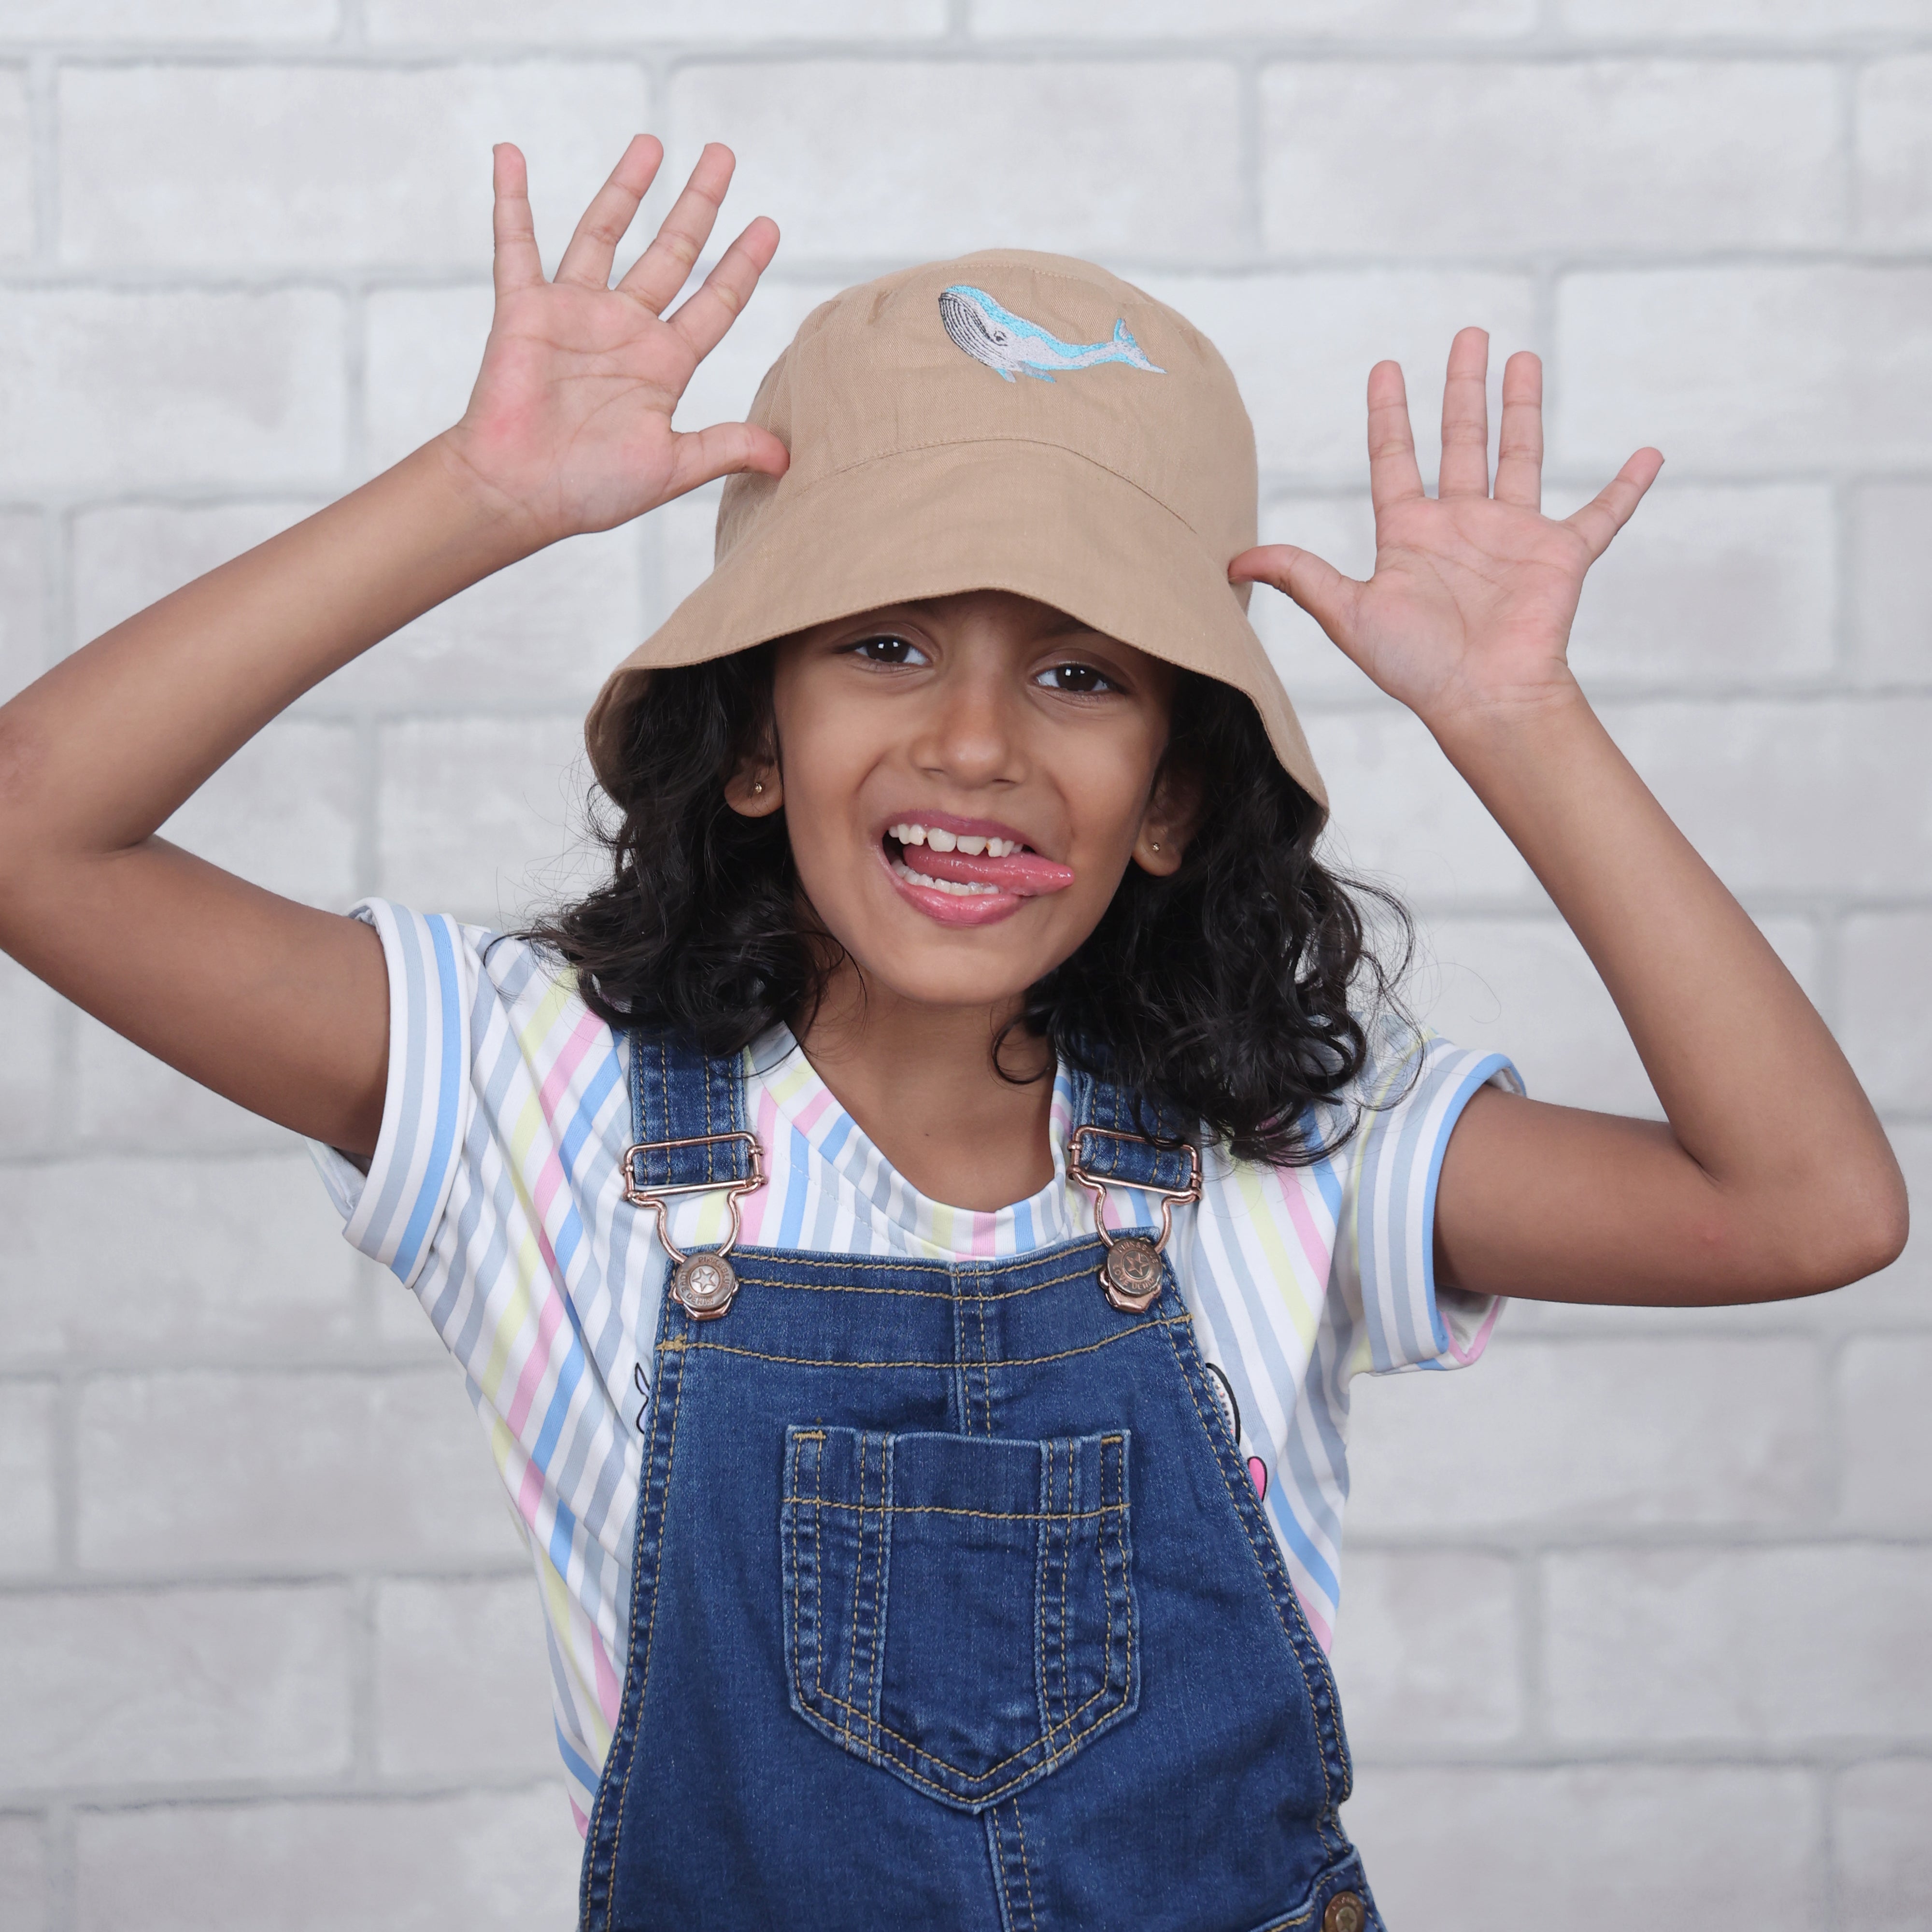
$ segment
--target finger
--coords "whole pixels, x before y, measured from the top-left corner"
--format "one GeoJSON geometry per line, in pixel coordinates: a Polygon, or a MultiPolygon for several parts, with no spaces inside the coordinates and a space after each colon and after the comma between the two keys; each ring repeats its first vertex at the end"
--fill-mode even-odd
{"type": "Polygon", "coordinates": [[[520,151],[512,143],[499,143],[493,148],[494,244],[493,278],[498,297],[543,280],[543,272],[528,198],[526,166],[520,151]]]}
{"type": "Polygon", "coordinates": [[[662,313],[682,289],[710,234],[735,167],[735,157],[722,143],[707,143],[686,184],[652,242],[617,286],[657,314],[662,313]]]}
{"type": "Polygon", "coordinates": [[[1442,450],[1437,494],[1439,498],[1489,496],[1486,380],[1488,337],[1486,331],[1472,326],[1458,332],[1450,349],[1443,401],[1442,428],[1442,450]]]}
{"type": "Polygon", "coordinates": [[[585,211],[560,262],[556,280],[599,288],[608,286],[616,249],[630,225],[663,159],[663,146],[652,136],[641,134],[634,136],[614,170],[585,211]]]}
{"type": "Polygon", "coordinates": [[[773,258],[779,238],[777,226],[766,217],[756,218],[716,265],[699,290],[669,317],[670,325],[682,334],[700,359],[714,349],[750,298],[763,272],[773,258]]]}
{"type": "Polygon", "coordinates": [[[1628,520],[1663,466],[1664,458],[1655,448],[1646,447],[1635,453],[1598,496],[1564,520],[1584,538],[1592,563],[1600,557],[1618,531],[1628,520]]]}
{"type": "Polygon", "coordinates": [[[1251,549],[1237,556],[1228,567],[1231,582],[1262,581],[1282,592],[1316,620],[1332,640],[1346,651],[1353,634],[1358,601],[1365,586],[1311,553],[1290,545],[1270,545],[1251,549]]]}
{"type": "Polygon", "coordinates": [[[672,478],[666,499],[682,494],[721,476],[748,471],[776,477],[783,475],[790,460],[786,446],[770,431],[743,422],[714,424],[700,431],[680,434],[676,436],[672,478]]]}
{"type": "Polygon", "coordinates": [[[1422,497],[1424,493],[1416,458],[1403,380],[1399,364],[1385,360],[1371,369],[1368,386],[1368,438],[1372,500],[1377,511],[1401,501],[1422,497]]]}
{"type": "Polygon", "coordinates": [[[1542,373],[1540,358],[1530,352],[1520,351],[1510,357],[1504,371],[1501,424],[1494,496],[1498,500],[1536,509],[1540,507],[1540,473],[1544,452],[1542,416],[1542,373]]]}

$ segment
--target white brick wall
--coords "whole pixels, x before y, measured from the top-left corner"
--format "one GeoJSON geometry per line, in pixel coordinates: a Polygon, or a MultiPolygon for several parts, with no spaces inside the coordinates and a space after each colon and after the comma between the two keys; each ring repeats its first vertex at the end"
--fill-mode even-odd
{"type": "MultiPolygon", "coordinates": [[[[488,312],[488,142],[524,142],[548,254],[632,127],[738,146],[743,200],[787,232],[775,276],[693,389],[688,419],[734,414],[803,314],[844,282],[905,260],[1002,242],[1089,252],[1182,306],[1222,344],[1256,416],[1269,532],[1366,568],[1360,389],[1376,356],[1404,359],[1426,457],[1448,334],[1468,320],[1549,358],[1552,506],[1570,506],[1642,440],[1667,452],[1666,480],[1592,582],[1575,655],[1623,744],[1748,902],[1865,1072],[1922,1200],[1932,1182],[1932,0],[4,0],[0,33],[0,689],[401,454],[460,410],[488,312]]],[[[552,1767],[538,1610],[468,1405],[408,1300],[341,1246],[305,1160],[280,1136],[158,1067],[0,966],[0,1924],[27,1929],[526,1927],[568,1921],[578,1848],[552,1767]]],[[[1520,1306],[1475,1373],[1370,1385],[1360,1394],[1353,1546],[1337,1655],[1360,1764],[1352,1821],[1398,1928],[1919,1928],[1932,1920],[1932,1246],[1924,1240],[1882,1279],[1818,1303],[1664,1316],[1520,1306]]],[[[583,774],[576,724],[602,670],[706,567],[714,490],[632,530],[578,541],[477,588],[317,692],[179,817],[179,837],[278,888],[337,906],[370,889],[490,919],[566,884],[583,774]]],[[[1513,1048],[1537,1093],[1586,1105],[1654,1106],[1599,986],[1531,878],[1426,740],[1285,606],[1257,605],[1334,784],[1340,850],[1410,893],[1427,927],[1415,995],[1457,1038],[1513,1048]]]]}

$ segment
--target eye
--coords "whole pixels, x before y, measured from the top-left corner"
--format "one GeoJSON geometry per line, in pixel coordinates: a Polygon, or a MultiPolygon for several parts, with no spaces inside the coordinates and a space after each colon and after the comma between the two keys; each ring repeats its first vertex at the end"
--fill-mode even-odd
{"type": "Polygon", "coordinates": [[[1116,690],[1118,687],[1092,665],[1074,662],[1060,664],[1037,675],[1034,682],[1045,688],[1077,694],[1091,694],[1116,690]]]}
{"type": "Polygon", "coordinates": [[[879,635],[861,640],[848,648],[866,662],[889,667],[920,666],[930,662],[921,648],[903,638],[890,635],[879,635]]]}

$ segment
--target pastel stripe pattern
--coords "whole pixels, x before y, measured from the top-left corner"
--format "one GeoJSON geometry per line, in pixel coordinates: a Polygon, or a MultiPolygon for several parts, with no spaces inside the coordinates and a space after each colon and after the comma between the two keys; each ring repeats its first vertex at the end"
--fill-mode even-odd
{"type": "MultiPolygon", "coordinates": [[[[548,1626],[559,1751],[579,1826],[591,1809],[620,1696],[638,1478],[638,1418],[668,1265],[653,1221],[623,1200],[620,1163],[629,1124],[622,1046],[550,961],[527,945],[376,900],[357,909],[382,938],[390,982],[391,1053],[381,1138],[366,1175],[333,1149],[314,1152],[350,1240],[412,1289],[460,1367],[532,1558],[548,1626]]],[[[1355,1099],[1365,1106],[1361,1130],[1334,1155],[1303,1168],[1270,1169],[1206,1153],[1202,1201],[1178,1215],[1168,1250],[1204,1355],[1228,1376],[1268,1514],[1312,1628],[1326,1646],[1339,1606],[1349,1380],[1354,1373],[1455,1367],[1480,1355],[1498,1311],[1493,1302],[1436,1292],[1432,1263],[1433,1204],[1443,1149],[1463,1105],[1486,1082],[1522,1090],[1508,1061],[1390,1029],[1355,1099]]],[[[745,1204],[743,1244],[765,1248],[943,1259],[1020,1255],[1090,1234],[1090,1199],[1064,1175],[1072,1096],[1064,1072],[1052,1098],[1052,1180],[1034,1196],[992,1214],[953,1208],[922,1196],[886,1162],[781,1028],[747,1053],[746,1109],[765,1151],[768,1184],[745,1204]]],[[[672,1238],[698,1246],[722,1238],[723,1198],[706,1195],[675,1204],[672,1238]]],[[[1110,1226],[1151,1227],[1159,1217],[1151,1197],[1118,1187],[1109,1190],[1110,1226]]],[[[1325,1139],[1352,1112],[1340,1106],[1310,1124],[1325,1139]]]]}

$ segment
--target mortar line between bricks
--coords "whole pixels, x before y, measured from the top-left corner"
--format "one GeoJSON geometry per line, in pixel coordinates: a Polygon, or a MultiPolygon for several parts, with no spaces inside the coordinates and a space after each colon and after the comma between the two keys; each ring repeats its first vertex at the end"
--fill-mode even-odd
{"type": "MultiPolygon", "coordinates": [[[[1777,272],[1838,268],[1907,275],[1932,268],[1932,248],[1920,243],[1883,249],[1822,244],[1780,247],[1688,243],[1677,250],[1606,246],[1582,257],[1541,248],[1504,252],[1466,248],[1440,253],[1252,252],[1173,254],[1085,244],[1091,255],[1124,277],[1238,284],[1268,278],[1398,277],[1410,281],[1459,276],[1511,277],[1527,281],[1546,272],[1561,282],[1594,278],[1673,274],[1707,278],[1738,271],[1777,272]]],[[[373,293],[488,288],[487,258],[423,265],[393,260],[250,263],[231,260],[194,263],[134,262],[120,256],[100,262],[14,262],[0,265],[0,290],[200,295],[323,292],[340,296],[351,279],[373,293]]],[[[897,251],[856,256],[792,256],[760,280],[773,286],[863,281],[908,266],[915,256],[897,251]]]]}
{"type": "Polygon", "coordinates": [[[35,261],[52,266],[58,262],[60,208],[58,174],[58,110],[55,64],[44,53],[35,53],[28,62],[26,76],[29,119],[29,147],[34,225],[33,255],[35,261]]]}
{"type": "Polygon", "coordinates": [[[1856,592],[1852,580],[1856,548],[1854,496],[1858,486],[1835,476],[1827,482],[1829,526],[1828,563],[1833,575],[1831,622],[1833,670],[1847,686],[1856,685],[1859,657],[1856,637],[1856,592]]]}
{"type": "Polygon", "coordinates": [[[1678,1553],[1686,1550],[1746,1557],[1782,1552],[1803,1553],[1856,1550],[1924,1555],[1932,1552],[1932,1527],[1914,1532],[1892,1532],[1796,1520],[1755,1526],[1727,1519],[1713,1522],[1682,1522],[1643,1526],[1622,1525],[1584,1516],[1568,1527],[1535,1520],[1514,1532],[1508,1528],[1435,1532],[1417,1525],[1387,1531],[1358,1531],[1348,1539],[1349,1552],[1390,1556],[1414,1553],[1573,1558],[1578,1556],[1678,1553]]]}
{"type": "Polygon", "coordinates": [[[1512,1591],[1520,1624],[1516,1670],[1522,1710],[1519,1726],[1520,1740],[1526,1745],[1547,1743],[1549,1738],[1545,1642],[1545,1622],[1540,1558],[1537,1551],[1525,1550],[1514,1552],[1511,1570],[1512,1591]]]}
{"type": "MultiPolygon", "coordinates": [[[[494,1794],[561,1792],[563,1781],[520,1769],[480,1768],[461,1775],[389,1774],[364,1786],[298,1775],[184,1780],[175,1783],[77,1783],[50,1787],[47,1793],[0,1792],[0,1815],[31,1816],[35,1799],[46,1805],[46,1816],[62,1808],[92,1814],[136,1810],[212,1808],[250,1810],[296,1804],[363,1807],[374,1802],[429,1803],[482,1791],[494,1794]]],[[[1871,1762],[1932,1763],[1932,1753],[1923,1743],[1897,1746],[1876,1740],[1833,1739],[1822,1748],[1802,1743],[1757,1754],[1735,1741],[1713,1744],[1584,1744],[1562,1756],[1518,1753],[1456,1742],[1435,1746],[1422,1742],[1351,1749],[1359,1767],[1379,1771],[1406,1768],[1699,1768],[1825,1773],[1871,1762]]]]}
{"type": "MultiPolygon", "coordinates": [[[[127,1355],[95,1348],[34,1360],[19,1355],[0,1366],[0,1388],[42,1385],[65,1374],[84,1382],[176,1379],[201,1375],[311,1382],[317,1380],[458,1377],[446,1352],[425,1324],[420,1342],[334,1345],[303,1340],[302,1360],[289,1358],[290,1338],[280,1337],[247,1345],[176,1353],[147,1347],[127,1355]]],[[[1932,1318],[1916,1322],[1846,1322],[1841,1328],[1792,1317],[1784,1325],[1768,1313],[1763,1325],[1742,1329],[1722,1310],[1639,1307],[1621,1312],[1615,1328],[1549,1329],[1504,1335],[1496,1345],[1507,1352],[1594,1353],[1616,1346],[1706,1342],[1742,1350],[1814,1344],[1821,1336],[1900,1340],[1924,1336],[1932,1328],[1932,1318]]],[[[1735,1307],[1774,1310],[1781,1304],[1735,1304],[1735,1307]]],[[[1556,1311],[1574,1305],[1545,1302],[1534,1306],[1556,1311]]]]}
{"type": "Polygon", "coordinates": [[[1822,1512],[1827,1520],[1842,1521],[1846,1515],[1845,1478],[1847,1460],[1844,1436],[1846,1419],[1842,1396],[1844,1360],[1852,1343],[1865,1337],[1855,1332],[1820,1336],[1816,1394],[1821,1424],[1820,1448],[1823,1465],[1820,1471],[1822,1512]]]}
{"type": "Polygon", "coordinates": [[[1818,1738],[1780,1739],[1772,1748],[1760,1749],[1749,1738],[1608,1741],[1595,1738],[1554,1744],[1546,1750],[1520,1750],[1507,1746],[1456,1741],[1434,1745],[1422,1741],[1351,1748],[1359,1768],[1375,1771],[1418,1768],[1476,1770],[1504,1768],[1563,1770],[1655,1768],[1719,1769],[1822,1774],[1876,1762],[1932,1762],[1932,1745],[1922,1738],[1900,1744],[1885,1736],[1840,1734],[1818,1738]]]}
{"type": "MultiPolygon", "coordinates": [[[[453,1389],[460,1384],[460,1376],[442,1350],[404,1356],[368,1354],[326,1358],[320,1348],[310,1346],[299,1362],[268,1351],[259,1356],[239,1352],[212,1360],[166,1358],[148,1349],[118,1363],[110,1355],[92,1356],[56,1364],[50,1372],[85,1382],[181,1378],[202,1374],[300,1382],[350,1378],[360,1382],[376,1378],[447,1378],[453,1389]]],[[[16,1370],[10,1365],[0,1370],[0,1388],[15,1382],[45,1382],[50,1371],[16,1370]]]]}
{"type": "Polygon", "coordinates": [[[71,1803],[57,1798],[49,1806],[44,1828],[52,1916],[48,1932],[70,1932],[77,1919],[77,1859],[74,1816],[71,1803]]]}
{"type": "MultiPolygon", "coordinates": [[[[346,477],[338,472],[302,478],[212,478],[172,485],[160,481],[120,485],[110,481],[55,486],[31,493],[18,484],[0,485],[0,512],[68,514],[124,508],[173,507],[215,509],[285,505],[305,508],[319,497],[330,498],[347,487],[346,477]]],[[[1749,469],[1708,465],[1694,470],[1675,464],[1671,482],[1660,487],[1664,496],[1688,488],[1748,491],[1800,487],[1844,489],[1932,484],[1932,464],[1900,464],[1822,469],[1780,464],[1749,469]]],[[[1368,490],[1355,469],[1328,473],[1277,468],[1262,470],[1260,488],[1264,508],[1292,501],[1369,504],[1368,490]]],[[[1546,487],[1594,490],[1603,480],[1595,470],[1552,462],[1545,466],[1546,487]]],[[[655,512],[634,520],[650,525],[655,512]]]]}
{"type": "Polygon", "coordinates": [[[1837,1847],[1835,1827],[1835,1791],[1844,1767],[1821,1768],[1814,1776],[1815,1826],[1819,1864],[1818,1891],[1824,1926],[1835,1928],[1839,1921],[1837,1847]]]}
{"type": "Polygon", "coordinates": [[[1249,249],[1257,256],[1265,253],[1267,243],[1266,150],[1260,64],[1251,59],[1243,62],[1237,69],[1236,122],[1236,163],[1240,228],[1246,237],[1249,249]]]}
{"type": "MultiPolygon", "coordinates": [[[[1737,681],[1714,682],[1695,688],[1634,682],[1612,685],[1599,680],[1592,700],[1602,712],[1613,714],[1641,706],[1655,706],[1666,704],[1712,708],[1752,702],[1766,709],[1815,710],[1820,698],[1852,703],[1870,700],[1932,697],[1932,686],[1916,682],[1877,683],[1850,688],[1821,681],[1808,687],[1792,682],[1775,686],[1737,681]]],[[[1364,712],[1396,716],[1392,701],[1377,691],[1363,698],[1309,699],[1297,706],[1301,712],[1340,716],[1364,712]]]]}
{"type": "Polygon", "coordinates": [[[1246,27],[1216,34],[1003,34],[972,32],[967,0],[949,0],[949,17],[938,29],[922,33],[809,34],[720,38],[701,34],[594,33],[523,38],[507,34],[452,40],[368,38],[359,0],[345,0],[332,34],[259,40],[234,36],[194,39],[130,34],[91,38],[0,34],[0,58],[20,59],[38,52],[76,66],[330,66],[358,68],[463,66],[667,56],[723,64],[791,64],[802,59],[838,58],[856,62],[964,58],[1004,62],[1162,61],[1251,52],[1268,59],[1396,65],[1582,64],[1606,61],[1674,65],[1796,64],[1906,56],[1932,49],[1932,32],[1904,28],[1786,36],[1714,33],[1668,37],[1564,30],[1556,18],[1515,34],[1434,36],[1410,31],[1363,35],[1246,27]]]}
{"type": "Polygon", "coordinates": [[[379,1747],[376,1679],[378,1640],[376,1628],[376,1598],[382,1579],[364,1574],[353,1579],[345,1620],[347,1626],[346,1664],[350,1776],[358,1785],[372,1781],[379,1776],[379,1747]]]}
{"type": "Polygon", "coordinates": [[[510,1547],[500,1558],[468,1554],[453,1556],[441,1564],[399,1552],[373,1556],[362,1563],[318,1566],[263,1563],[223,1566],[91,1566],[66,1575],[0,1577],[0,1599],[31,1600],[66,1597],[83,1592],[91,1597],[208,1593],[231,1595],[266,1592],[349,1594],[364,1583],[372,1588],[395,1582],[444,1585],[491,1584],[524,1580],[530,1574],[527,1551],[510,1547]]]}
{"type": "Polygon", "coordinates": [[[340,289],[344,371],[342,441],[344,475],[351,488],[368,476],[366,447],[368,288],[358,278],[340,289]]]}
{"type": "MultiPolygon", "coordinates": [[[[1729,680],[1695,686],[1597,681],[1591,694],[1597,708],[1613,718],[1624,712],[1672,706],[1716,710],[1750,704],[1766,710],[1815,711],[1821,698],[1859,708],[1889,701],[1932,700],[1932,678],[1925,682],[1880,682],[1850,687],[1822,680],[1804,684],[1794,679],[1777,686],[1729,680]]],[[[587,688],[582,704],[520,709],[508,703],[457,699],[444,704],[422,700],[368,708],[383,728],[422,723],[477,722],[564,725],[579,723],[592,692],[587,688]]],[[[1393,700],[1374,691],[1363,698],[1310,695],[1298,701],[1297,710],[1303,716],[1399,718],[1408,715],[1393,700]]],[[[321,725],[352,723],[364,707],[346,700],[338,706],[320,699],[305,700],[296,722],[321,725]]]]}
{"type": "Polygon", "coordinates": [[[356,804],[353,837],[352,870],[358,901],[379,895],[381,882],[380,790],[383,768],[382,730],[385,718],[372,706],[358,705],[350,716],[354,731],[352,752],[356,769],[356,804]]]}
{"type": "Polygon", "coordinates": [[[68,1365],[56,1374],[50,1447],[55,1510],[54,1576],[58,1578],[79,1576],[78,1550],[80,1484],[77,1438],[79,1404],[84,1373],[75,1365],[68,1365]]]}
{"type": "MultiPolygon", "coordinates": [[[[376,1803],[428,1803],[458,1798],[478,1792],[496,1795],[564,1792],[562,1779],[532,1774],[527,1768],[479,1769],[432,1777],[392,1774],[361,1786],[314,1776],[268,1774],[260,1778],[185,1779],[176,1783],[77,1783],[48,1787],[51,1805],[87,1814],[177,1809],[263,1810],[288,1804],[364,1806],[376,1803]]],[[[0,1791],[0,1816],[14,1803],[14,1795],[0,1791]]]]}
{"type": "MultiPolygon", "coordinates": [[[[1923,1557],[1932,1554],[1932,1532],[1912,1535],[1805,1524],[1770,1526],[1756,1533],[1738,1524],[1658,1526],[1645,1532],[1587,1520],[1560,1533],[1540,1525],[1522,1534],[1454,1532],[1432,1537],[1426,1529],[1361,1532],[1348,1540],[1351,1554],[1383,1558],[1484,1557],[1508,1562],[1678,1555],[1687,1550],[1745,1559],[1779,1555],[1820,1556],[1853,1552],[1923,1557]]],[[[359,1582],[488,1583],[520,1580],[529,1575],[528,1554],[510,1550],[498,1558],[459,1554],[440,1563],[400,1552],[373,1556],[362,1563],[323,1567],[266,1562],[194,1567],[89,1566],[66,1573],[0,1577],[0,1600],[37,1601],[64,1598],[199,1594],[235,1595],[272,1591],[317,1596],[350,1592],[359,1582]]]]}
{"type": "Polygon", "coordinates": [[[1848,244],[1854,244],[1862,232],[1863,184],[1858,161],[1858,121],[1857,96],[1861,76],[1861,65],[1855,60],[1842,60],[1836,64],[1836,90],[1840,159],[1840,212],[1843,232],[1848,244]]]}
{"type": "Polygon", "coordinates": [[[61,512],[38,504],[20,507],[38,516],[41,577],[40,649],[34,674],[36,676],[52,668],[64,654],[69,632],[67,589],[67,520],[61,512]]]}
{"type": "Polygon", "coordinates": [[[418,68],[640,58],[655,54],[682,68],[789,66],[807,61],[858,66],[904,64],[985,66],[1168,64],[1246,58],[1273,64],[1424,68],[1440,67],[1825,67],[1848,57],[1886,58],[1932,50],[1932,34],[1754,41],[1712,38],[1664,44],[1637,38],[1539,40],[1528,35],[1461,40],[1411,33],[1364,38],[1276,33],[1246,28],[1208,35],[1118,35],[1100,40],[1075,35],[952,35],[948,28],[926,36],[806,37],[726,41],[673,35],[476,41],[459,45],[417,40],[371,43],[350,55],[337,55],[324,45],[291,46],[287,53],[252,53],[240,44],[158,52],[128,46],[91,53],[84,43],[61,49],[62,57],[100,67],[139,64],[418,68]]]}

